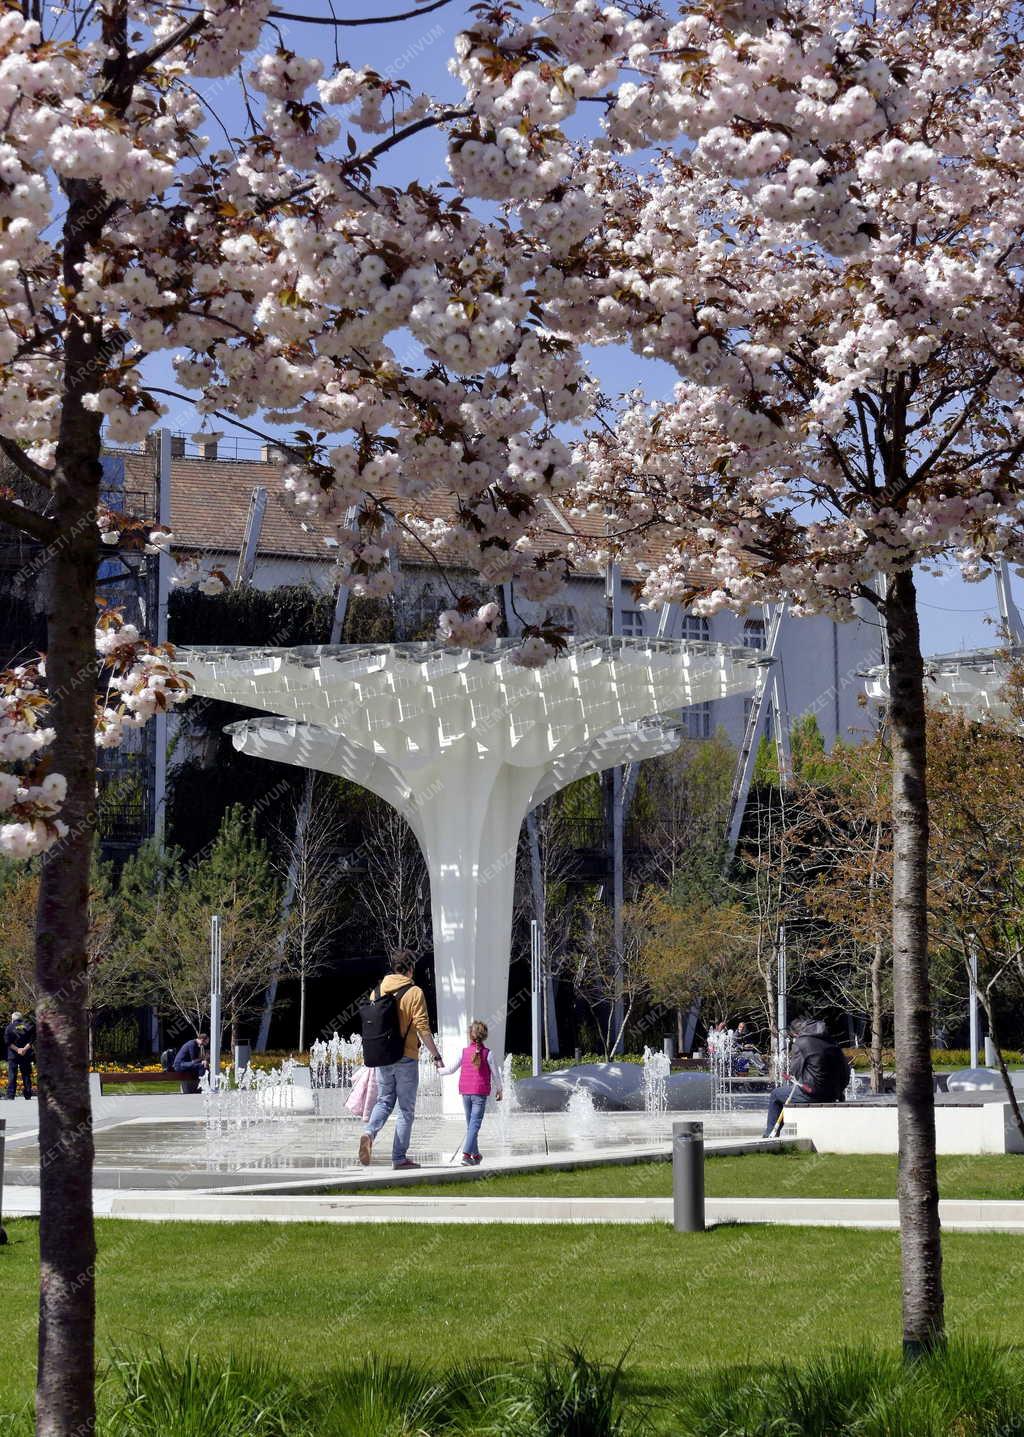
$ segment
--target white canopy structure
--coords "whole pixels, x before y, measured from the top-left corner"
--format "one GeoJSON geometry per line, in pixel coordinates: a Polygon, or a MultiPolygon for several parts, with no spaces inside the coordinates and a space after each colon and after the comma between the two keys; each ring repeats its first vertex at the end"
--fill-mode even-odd
{"type": "Polygon", "coordinates": [[[464,1044],[469,1020],[484,1019],[496,1055],[504,1051],[516,855],[521,824],[530,809],[576,779],[623,763],[667,753],[679,746],[683,732],[662,717],[687,706],[752,691],[765,655],[751,649],[698,642],[610,638],[576,642],[541,669],[524,668],[511,661],[519,641],[501,641],[487,652],[456,651],[435,643],[277,649],[196,649],[178,652],[178,666],[192,674],[198,694],[240,704],[274,715],[231,725],[234,746],[244,753],[344,776],[380,796],[407,819],[423,850],[430,880],[439,1025],[442,1044],[451,1056],[464,1044]]]}
{"type": "MultiPolygon", "coordinates": [[[[987,717],[1005,720],[1010,716],[1010,707],[1005,694],[1010,665],[1016,659],[1024,658],[1024,647],[1015,647],[1011,649],[988,649],[930,656],[924,659],[926,693],[933,703],[962,710],[975,719],[987,717]]],[[[869,698],[882,703],[889,703],[889,689],[887,669],[884,665],[870,669],[865,676],[869,698]]]]}

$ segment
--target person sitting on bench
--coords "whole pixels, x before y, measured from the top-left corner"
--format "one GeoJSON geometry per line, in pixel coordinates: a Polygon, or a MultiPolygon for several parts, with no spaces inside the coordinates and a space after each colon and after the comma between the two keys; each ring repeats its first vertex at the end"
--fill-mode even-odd
{"type": "Polygon", "coordinates": [[[794,1040],[789,1059],[790,1071],[784,1083],[774,1089],[770,1095],[764,1137],[773,1136],[785,1105],[831,1103],[842,1101],[850,1074],[849,1064],[840,1047],[829,1038],[823,1021],[807,1018],[795,1019],[789,1028],[794,1040]]]}
{"type": "Polygon", "coordinates": [[[187,1041],[179,1050],[173,1060],[173,1072],[181,1077],[180,1089],[182,1094],[194,1094],[200,1092],[201,1078],[208,1072],[207,1059],[207,1049],[209,1038],[206,1033],[198,1033],[195,1038],[187,1041]]]}

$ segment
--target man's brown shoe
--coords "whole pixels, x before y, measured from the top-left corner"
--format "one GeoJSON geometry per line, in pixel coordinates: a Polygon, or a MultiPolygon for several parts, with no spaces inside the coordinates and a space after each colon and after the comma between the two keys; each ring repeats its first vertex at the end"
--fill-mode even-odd
{"type": "Polygon", "coordinates": [[[421,1165],[407,1158],[400,1162],[392,1164],[395,1170],[404,1170],[419,1169],[421,1165]]]}
{"type": "Polygon", "coordinates": [[[360,1165],[369,1166],[371,1162],[373,1142],[373,1136],[363,1133],[360,1138],[358,1153],[358,1160],[360,1165]]]}

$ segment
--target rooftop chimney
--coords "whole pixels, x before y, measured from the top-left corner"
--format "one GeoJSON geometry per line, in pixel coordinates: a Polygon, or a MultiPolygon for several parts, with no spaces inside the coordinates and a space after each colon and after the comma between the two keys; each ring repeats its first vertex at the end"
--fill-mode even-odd
{"type": "Polygon", "coordinates": [[[286,457],[284,452],[278,445],[272,444],[264,444],[261,449],[261,458],[264,463],[283,464],[286,457]]]}
{"type": "Polygon", "coordinates": [[[220,439],[224,437],[223,432],[202,430],[191,436],[192,441],[199,450],[201,459],[215,461],[218,457],[218,448],[220,439]]]}

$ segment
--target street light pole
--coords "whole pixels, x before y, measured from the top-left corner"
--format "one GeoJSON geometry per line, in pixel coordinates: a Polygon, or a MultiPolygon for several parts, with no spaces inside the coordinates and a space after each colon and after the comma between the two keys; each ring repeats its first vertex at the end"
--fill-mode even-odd
{"type": "Polygon", "coordinates": [[[210,942],[210,1083],[212,1088],[218,1087],[220,1076],[221,1026],[222,1021],[221,1012],[221,918],[214,914],[211,918],[210,942]]]}
{"type": "Polygon", "coordinates": [[[543,979],[542,942],[539,922],[535,918],[531,922],[531,1034],[532,1069],[533,1076],[540,1076],[542,1069],[542,1013],[543,979]]]}

